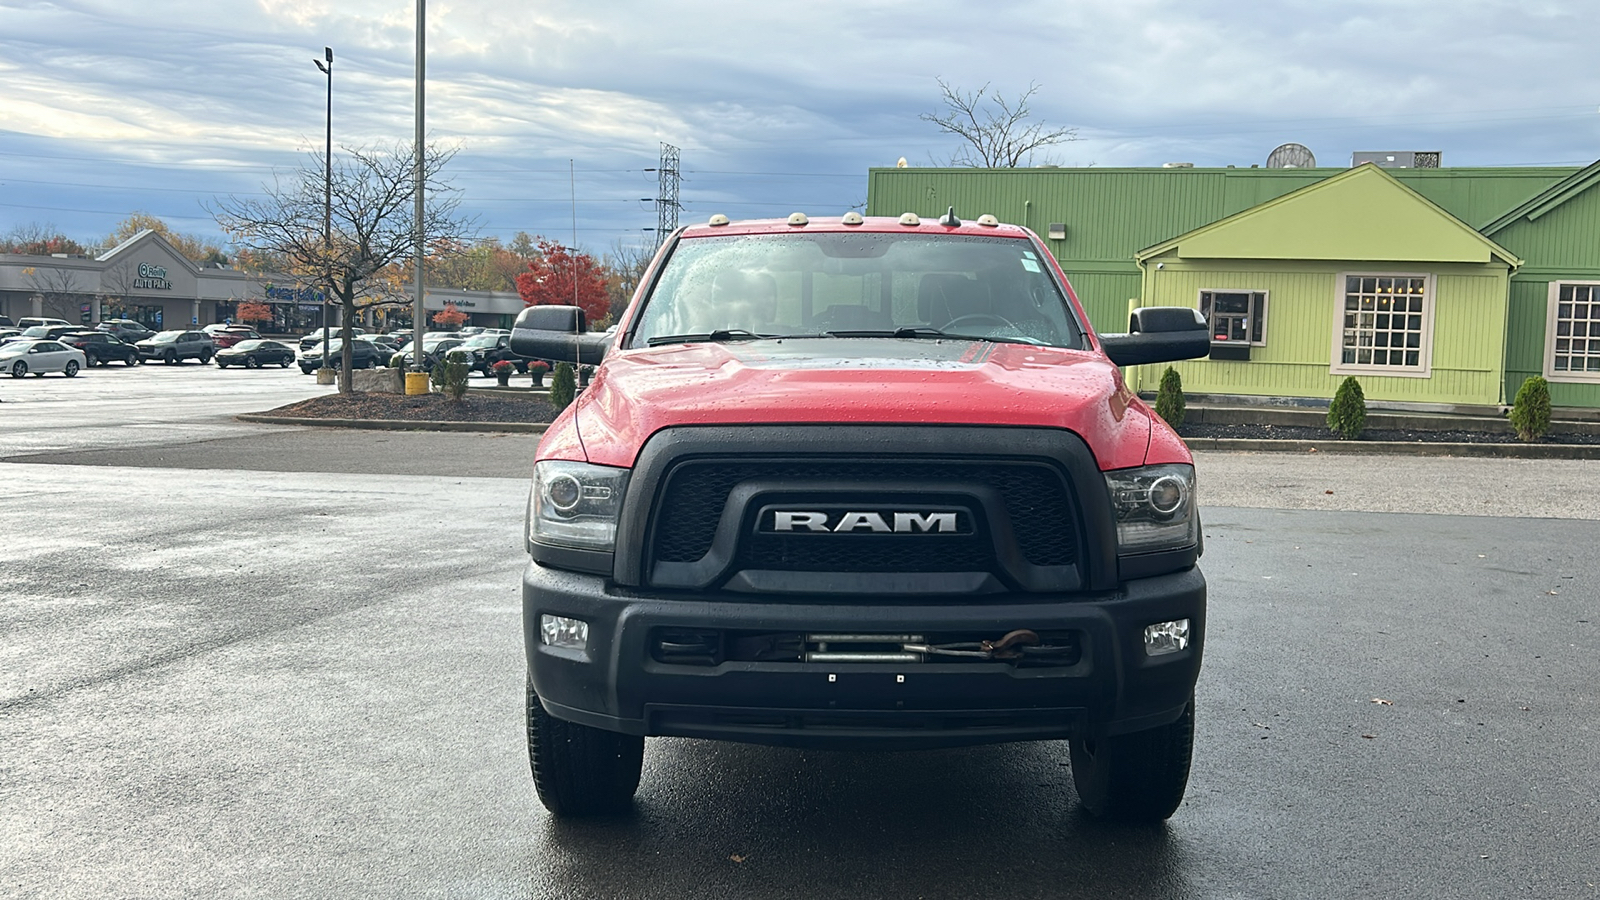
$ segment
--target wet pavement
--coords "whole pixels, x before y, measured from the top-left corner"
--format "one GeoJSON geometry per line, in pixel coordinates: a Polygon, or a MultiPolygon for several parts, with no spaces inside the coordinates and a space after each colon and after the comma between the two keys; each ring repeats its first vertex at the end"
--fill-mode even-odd
{"type": "MultiPolygon", "coordinates": [[[[1593,752],[1600,727],[1600,522],[1560,519],[1244,507],[1248,456],[1211,455],[1236,504],[1205,509],[1212,605],[1193,774],[1185,806],[1162,828],[1107,827],[1080,813],[1062,743],[889,755],[785,750],[680,740],[651,740],[635,814],[616,821],[554,823],[533,798],[521,733],[522,677],[518,591],[529,436],[383,434],[386,444],[354,444],[324,431],[245,426],[224,417],[234,404],[279,405],[196,390],[193,406],[141,413],[182,427],[150,441],[103,443],[118,397],[67,403],[52,425],[19,420],[9,383],[0,383],[0,457],[0,507],[0,896],[847,897],[1501,898],[1600,897],[1600,778],[1593,752]]],[[[1322,495],[1327,469],[1273,469],[1262,506],[1384,493],[1339,482],[1322,495]]],[[[1470,469],[1453,480],[1480,493],[1506,469],[1470,469]]]]}

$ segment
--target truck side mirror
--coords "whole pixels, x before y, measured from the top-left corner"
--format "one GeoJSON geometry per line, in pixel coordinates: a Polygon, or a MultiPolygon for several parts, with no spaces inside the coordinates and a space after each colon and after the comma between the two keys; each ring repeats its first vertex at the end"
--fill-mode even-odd
{"type": "Polygon", "coordinates": [[[1198,310],[1185,307],[1143,307],[1131,311],[1129,333],[1100,335],[1101,343],[1113,363],[1120,367],[1207,357],[1210,351],[1210,330],[1198,310]]]}
{"type": "Polygon", "coordinates": [[[600,364],[613,335],[602,332],[588,332],[584,311],[576,306],[531,306],[521,312],[514,323],[509,343],[511,351],[521,357],[557,361],[574,361],[580,364],[600,364]]]}

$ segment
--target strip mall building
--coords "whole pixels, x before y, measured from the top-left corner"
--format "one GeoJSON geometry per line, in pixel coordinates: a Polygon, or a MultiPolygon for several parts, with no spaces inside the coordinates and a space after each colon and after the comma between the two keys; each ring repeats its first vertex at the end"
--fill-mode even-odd
{"type": "MultiPolygon", "coordinates": [[[[88,325],[108,319],[133,319],[156,331],[236,321],[239,302],[265,302],[274,313],[274,323],[259,330],[274,334],[301,334],[322,327],[324,307],[319,293],[281,286],[291,281],[227,268],[201,267],[179,254],[160,234],[146,230],[98,257],[0,255],[0,314],[15,320],[28,316],[57,318],[88,325]]],[[[442,311],[448,303],[469,316],[466,324],[506,328],[525,305],[517,293],[428,289],[423,304],[430,311],[442,311]]],[[[375,310],[367,314],[368,326],[387,329],[411,326],[408,309],[375,310]]],[[[338,307],[332,306],[329,324],[339,325],[338,307]]]]}

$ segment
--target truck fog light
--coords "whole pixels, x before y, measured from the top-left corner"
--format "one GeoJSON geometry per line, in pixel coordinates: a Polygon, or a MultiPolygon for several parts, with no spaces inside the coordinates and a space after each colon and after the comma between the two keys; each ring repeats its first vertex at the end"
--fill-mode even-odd
{"type": "Polygon", "coordinates": [[[541,642],[550,646],[577,649],[584,649],[587,643],[589,628],[585,621],[568,617],[540,614],[540,634],[541,642]]]}
{"type": "Polygon", "coordinates": [[[1148,656],[1157,656],[1177,652],[1188,648],[1190,640],[1190,619],[1183,619],[1163,622],[1147,626],[1144,631],[1144,644],[1148,656]]]}

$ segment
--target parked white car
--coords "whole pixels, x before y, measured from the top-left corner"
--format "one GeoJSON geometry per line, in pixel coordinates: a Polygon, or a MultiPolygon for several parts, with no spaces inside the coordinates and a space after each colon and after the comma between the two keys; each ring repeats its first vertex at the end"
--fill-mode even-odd
{"type": "Polygon", "coordinates": [[[86,364],[86,355],[81,351],[53,340],[22,340],[0,345],[0,371],[7,371],[15,378],[20,378],[30,373],[41,376],[49,372],[59,372],[69,377],[75,376],[86,364]]]}

